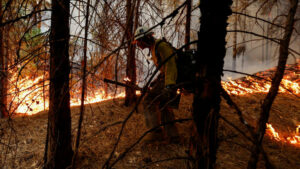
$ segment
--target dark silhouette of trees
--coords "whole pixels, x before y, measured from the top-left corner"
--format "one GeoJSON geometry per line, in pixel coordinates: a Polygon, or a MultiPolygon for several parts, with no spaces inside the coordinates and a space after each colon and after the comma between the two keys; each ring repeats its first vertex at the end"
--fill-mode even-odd
{"type": "MultiPolygon", "coordinates": [[[[13,112],[18,112],[18,106],[30,111],[33,103],[42,100],[36,99],[38,95],[43,95],[43,102],[50,100],[47,135],[45,150],[45,168],[67,168],[81,165],[75,155],[79,150],[80,137],[85,138],[85,133],[80,134],[81,129],[90,122],[83,123],[84,102],[84,96],[97,97],[102,94],[108,96],[126,91],[125,106],[135,104],[131,112],[123,119],[102,126],[98,133],[110,127],[121,124],[117,140],[111,139],[113,147],[105,164],[102,168],[112,168],[134,150],[147,134],[155,130],[155,128],[146,131],[124,147],[120,143],[126,135],[129,120],[137,110],[138,106],[159,69],[155,69],[151,63],[144,56],[147,51],[136,50],[132,43],[135,28],[141,25],[150,27],[155,32],[157,37],[163,36],[176,47],[187,50],[196,43],[194,35],[198,29],[198,70],[195,84],[196,88],[193,103],[193,118],[177,119],[169,123],[181,123],[194,120],[195,131],[192,144],[196,145],[193,152],[188,156],[170,157],[170,159],[158,159],[144,165],[146,167],[156,163],[174,159],[187,160],[195,164],[194,168],[214,168],[218,149],[218,122],[219,116],[225,123],[230,125],[230,121],[219,115],[220,107],[220,93],[236,111],[243,126],[234,127],[234,122],[231,126],[247,138],[250,143],[252,153],[248,163],[248,169],[255,169],[261,153],[265,159],[266,169],[273,165],[268,161],[267,153],[263,148],[263,141],[270,110],[277,93],[283,75],[288,54],[300,54],[288,47],[299,34],[299,12],[295,14],[298,0],[289,0],[294,3],[288,15],[286,26],[283,21],[286,17],[288,2],[283,0],[276,1],[258,0],[251,1],[241,0],[236,0],[233,7],[234,13],[231,17],[232,30],[226,31],[228,17],[231,13],[230,6],[233,0],[214,1],[206,0],[201,0],[201,27],[194,28],[200,23],[195,21],[193,17],[198,16],[198,3],[193,5],[194,0],[177,1],[163,0],[159,1],[139,0],[126,0],[84,1],[73,1],[52,0],[52,4],[47,1],[9,0],[0,3],[0,9],[6,9],[5,15],[0,11],[0,118],[9,115],[13,112]],[[256,46],[262,49],[267,38],[267,43],[276,43],[280,45],[278,68],[274,76],[271,90],[261,105],[260,118],[256,126],[256,130],[243,118],[242,109],[235,103],[221,86],[221,80],[226,46],[225,37],[228,32],[233,32],[228,38],[233,51],[233,69],[238,68],[239,60],[238,56],[246,50],[246,43],[253,41],[263,41],[256,46]],[[71,126],[70,97],[75,100],[81,96],[81,115],[78,124],[78,134],[73,154],[71,143],[71,126]],[[281,7],[286,9],[276,16],[275,20],[263,19],[270,14],[272,4],[285,1],[281,7]],[[113,85],[107,85],[102,81],[104,78],[113,79],[113,75],[117,81],[126,77],[130,80],[122,87],[115,89],[113,85]],[[38,83],[24,88],[20,83],[43,77],[38,83]],[[132,88],[138,80],[139,85],[144,84],[140,97],[136,97],[136,89],[132,88]],[[25,101],[22,91],[33,91],[43,88],[44,89],[24,97],[29,98],[25,101]],[[50,98],[48,93],[48,69],[51,61],[50,76],[50,98]],[[52,12],[51,27],[47,22],[50,12],[52,12]],[[69,83],[70,69],[72,69],[72,75],[69,83]],[[83,50],[84,56],[84,62],[81,58],[83,50]],[[243,130],[246,125],[248,134],[243,130]],[[260,39],[251,39],[254,35],[260,39]],[[49,61],[49,43],[51,57],[49,61]],[[71,4],[73,11],[69,14],[71,4]],[[293,26],[297,27],[293,34],[293,26]],[[284,34],[283,40],[278,38],[284,34]],[[10,103],[6,103],[6,95],[10,103]],[[246,34],[252,36],[244,38],[246,34]],[[86,12],[83,7],[89,8],[86,12]],[[50,27],[50,31],[44,30],[50,27]],[[49,4],[53,5],[51,10],[49,4]]],[[[7,153],[14,143],[1,138],[3,131],[8,131],[0,125],[0,146],[7,146],[7,153]]],[[[14,115],[8,119],[12,125],[14,115]]],[[[101,119],[100,124],[107,122],[101,119]]],[[[252,75],[240,71],[245,75],[252,75]]],[[[48,107],[44,104],[44,111],[48,107]]]]}
{"type": "Polygon", "coordinates": [[[70,65],[69,60],[69,35],[70,37],[69,19],[70,1],[66,0],[53,0],[51,5],[52,5],[51,27],[50,40],[50,101],[48,117],[49,119],[48,144],[49,144],[46,168],[50,169],[67,168],[71,163],[73,153],[71,145],[71,126],[70,105],[69,82],[70,65]]]}
{"type": "MultiPolygon", "coordinates": [[[[8,116],[8,113],[6,108],[7,100],[7,83],[6,64],[6,59],[4,49],[4,28],[2,25],[0,28],[0,118],[8,116]]],[[[2,1],[0,4],[0,25],[3,21],[3,12],[5,11],[2,11],[2,1]]]]}
{"type": "MultiPolygon", "coordinates": [[[[133,45],[131,40],[133,39],[134,33],[134,18],[139,17],[137,16],[134,17],[135,5],[136,0],[126,0],[126,28],[125,33],[126,31],[127,47],[127,60],[126,71],[126,75],[128,78],[127,84],[132,85],[130,86],[135,85],[136,81],[136,68],[135,49],[135,45],[133,45]]],[[[125,91],[126,91],[125,101],[125,105],[128,106],[135,102],[136,100],[136,93],[134,88],[132,88],[126,87],[125,91]]],[[[138,8],[135,9],[138,10],[138,8]]]]}
{"type": "Polygon", "coordinates": [[[196,84],[193,105],[193,116],[199,138],[196,154],[196,168],[213,168],[216,160],[216,154],[218,146],[217,138],[218,120],[220,106],[221,78],[223,71],[224,58],[226,53],[225,44],[226,46],[225,37],[226,35],[227,19],[231,12],[230,4],[231,6],[233,0],[227,0],[219,1],[216,6],[215,1],[205,0],[201,0],[200,9],[202,14],[201,19],[201,24],[198,36],[198,55],[197,60],[198,68],[196,76],[196,84]]]}

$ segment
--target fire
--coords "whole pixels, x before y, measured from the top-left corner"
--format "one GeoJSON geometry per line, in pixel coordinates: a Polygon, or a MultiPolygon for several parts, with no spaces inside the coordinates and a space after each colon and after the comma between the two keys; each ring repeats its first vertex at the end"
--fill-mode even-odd
{"type": "Polygon", "coordinates": [[[293,136],[291,136],[284,138],[286,137],[281,137],[278,132],[276,132],[274,128],[273,129],[272,125],[267,123],[266,125],[267,129],[266,130],[266,134],[270,136],[277,141],[282,141],[280,142],[288,143],[293,145],[300,146],[300,132],[299,134],[300,125],[297,126],[296,131],[293,136]]]}
{"type": "Polygon", "coordinates": [[[280,141],[281,139],[278,133],[279,132],[276,132],[274,128],[273,129],[272,125],[267,123],[266,125],[267,127],[267,132],[271,132],[270,133],[275,140],[280,141]]]}
{"type": "Polygon", "coordinates": [[[125,77],[123,80],[126,82],[131,82],[131,79],[129,77],[125,77]]]}
{"type": "Polygon", "coordinates": [[[180,89],[179,89],[176,91],[177,95],[180,95],[181,93],[180,89]]]}
{"type": "MultiPolygon", "coordinates": [[[[222,85],[227,92],[231,95],[244,95],[256,93],[268,93],[271,87],[271,78],[274,74],[275,70],[275,68],[273,68],[266,71],[257,73],[254,75],[261,77],[262,77],[267,80],[264,80],[260,79],[249,76],[236,80],[234,80],[228,79],[228,81],[224,81],[223,80],[222,85]]],[[[300,59],[296,64],[290,65],[286,65],[285,75],[284,76],[281,82],[281,84],[278,92],[283,93],[292,93],[296,95],[300,95],[300,73],[299,75],[300,67],[300,59]]]]}
{"type": "MultiPolygon", "coordinates": [[[[17,74],[14,74],[10,81],[15,83],[10,83],[10,87],[8,92],[10,97],[9,99],[12,104],[9,108],[9,112],[13,113],[17,113],[29,115],[32,115],[47,109],[49,108],[48,92],[49,90],[49,80],[43,80],[47,78],[40,76],[35,78],[31,78],[27,77],[17,80],[17,74]],[[45,97],[44,94],[42,94],[45,93],[45,97]]],[[[120,98],[125,97],[125,92],[118,92],[118,94],[113,94],[109,95],[105,93],[102,89],[94,89],[92,93],[88,93],[85,99],[85,104],[90,104],[99,102],[116,98],[120,98]]],[[[81,105],[81,101],[78,96],[74,96],[77,94],[73,94],[73,97],[71,94],[70,105],[75,106],[81,105]]]]}
{"type": "MultiPolygon", "coordinates": [[[[268,93],[271,87],[271,83],[265,80],[262,80],[248,76],[242,79],[236,80],[223,81],[222,84],[223,88],[231,95],[244,95],[256,93],[268,93]]],[[[287,65],[287,68],[285,72],[285,75],[281,82],[281,85],[278,91],[280,93],[291,93],[295,95],[300,95],[300,76],[299,72],[300,68],[300,60],[297,65],[287,65]]],[[[274,139],[274,140],[295,145],[300,147],[300,125],[297,125],[296,132],[291,134],[287,137],[280,136],[280,134],[273,128],[271,124],[266,124],[267,129],[265,133],[274,139]]],[[[271,80],[270,76],[271,77],[274,73],[274,69],[263,72],[257,73],[256,76],[264,77],[266,79],[271,80]]]]}
{"type": "MultiPolygon", "coordinates": [[[[49,86],[49,80],[43,76],[32,78],[26,77],[19,80],[16,80],[17,75],[14,73],[11,79],[10,88],[8,92],[10,97],[9,99],[12,103],[9,108],[9,112],[24,113],[22,114],[32,115],[44,110],[47,110],[49,106],[48,94],[49,86]]],[[[223,81],[222,85],[227,92],[231,95],[243,95],[257,93],[267,93],[270,89],[271,83],[264,80],[259,80],[255,78],[251,77],[246,77],[242,80],[235,80],[223,81]]],[[[280,93],[292,92],[293,94],[300,95],[300,75],[294,72],[289,72],[291,73],[286,74],[282,80],[279,90],[280,93]]],[[[300,146],[300,125],[298,125],[295,132],[287,137],[282,136],[273,128],[271,124],[266,124],[266,134],[275,140],[294,145],[300,146]]],[[[117,92],[120,94],[114,95],[108,95],[101,89],[92,89],[93,93],[88,92],[84,102],[87,104],[95,103],[115,98],[120,98],[125,97],[125,92],[117,92]]],[[[81,100],[79,98],[76,94],[71,95],[70,106],[77,106],[81,104],[81,100]]],[[[124,77],[124,81],[130,82],[131,81],[128,77],[124,77]]],[[[300,69],[299,65],[295,67],[296,71],[300,69]]],[[[141,91],[137,91],[138,96],[141,91]]],[[[181,91],[177,91],[178,95],[181,91]]],[[[269,79],[271,78],[265,77],[269,79]]]]}
{"type": "MultiPolygon", "coordinates": [[[[30,115],[37,113],[46,109],[48,109],[49,105],[48,96],[49,84],[48,80],[44,81],[45,77],[41,76],[34,78],[25,77],[15,82],[17,75],[15,74],[12,76],[9,93],[12,95],[10,99],[13,103],[11,107],[9,107],[9,111],[12,112],[22,113],[30,115]],[[44,89],[46,91],[46,95],[42,94],[44,89]],[[45,87],[42,86],[45,85],[45,87]]],[[[246,77],[242,80],[235,80],[223,81],[222,85],[229,94],[234,95],[243,95],[255,93],[267,93],[271,87],[270,83],[250,77],[246,77]]],[[[279,92],[283,93],[291,91],[294,94],[300,94],[299,79],[299,74],[292,72],[285,76],[281,83],[281,87],[279,88],[279,92]],[[295,82],[291,81],[296,78],[295,82]]],[[[94,103],[103,101],[118,97],[125,97],[124,91],[116,96],[112,95],[108,95],[99,89],[94,89],[93,94],[87,94],[85,102],[88,104],[90,103],[94,103]]],[[[75,106],[80,105],[80,101],[79,97],[71,95],[71,106],[75,106]]],[[[123,81],[130,81],[129,77],[125,77],[123,81]]]]}
{"type": "MultiPolygon", "coordinates": [[[[236,81],[230,80],[226,82],[222,81],[222,85],[227,92],[232,95],[243,95],[255,93],[268,93],[271,87],[271,83],[270,82],[266,82],[247,76],[244,81],[238,80],[236,81]]],[[[300,94],[300,87],[299,83],[290,81],[286,79],[282,79],[281,85],[278,92],[283,93],[291,92],[296,95],[300,94]]]]}
{"type": "MultiPolygon", "coordinates": [[[[85,102],[86,104],[90,104],[99,102],[107,100],[110,100],[116,98],[120,98],[125,97],[125,93],[123,92],[119,94],[115,95],[109,95],[105,96],[106,94],[102,91],[97,91],[92,93],[96,93],[93,96],[89,95],[85,98],[85,102]]],[[[71,98],[70,105],[72,106],[76,106],[81,105],[81,100],[78,98],[71,98]]]]}
{"type": "Polygon", "coordinates": [[[42,82],[44,81],[44,80],[43,76],[41,76],[31,79],[33,78],[26,77],[19,80],[15,80],[17,76],[13,76],[11,80],[10,87],[8,91],[10,97],[9,98],[12,103],[9,108],[9,112],[18,113],[24,113],[30,115],[34,114],[43,110],[45,109],[43,108],[48,108],[49,104],[48,100],[44,94],[43,90],[47,91],[48,89],[49,81],[42,82]],[[45,86],[45,88],[42,87],[45,86]]]}

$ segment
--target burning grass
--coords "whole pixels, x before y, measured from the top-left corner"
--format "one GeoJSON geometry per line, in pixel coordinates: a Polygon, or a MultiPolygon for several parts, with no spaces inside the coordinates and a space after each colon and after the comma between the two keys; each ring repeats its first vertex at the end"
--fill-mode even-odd
{"type": "MultiPolygon", "coordinates": [[[[245,95],[255,93],[266,93],[270,90],[271,86],[271,80],[273,75],[276,70],[277,69],[273,68],[272,69],[254,74],[253,76],[249,76],[235,80],[231,80],[222,82],[222,85],[230,95],[245,95]]],[[[291,65],[287,65],[284,77],[282,80],[281,85],[279,89],[279,93],[289,93],[293,94],[298,95],[300,96],[300,60],[298,63],[291,65]]]]}

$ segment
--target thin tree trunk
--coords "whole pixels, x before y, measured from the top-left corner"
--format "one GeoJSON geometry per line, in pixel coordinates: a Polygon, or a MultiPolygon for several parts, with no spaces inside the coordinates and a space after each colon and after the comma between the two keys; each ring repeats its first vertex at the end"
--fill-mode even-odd
{"type": "MultiPolygon", "coordinates": [[[[127,60],[126,75],[129,79],[129,81],[125,82],[129,85],[135,85],[136,81],[136,71],[135,52],[135,45],[132,44],[130,40],[133,36],[133,13],[134,5],[135,3],[130,0],[126,0],[126,13],[127,17],[126,28],[126,36],[128,43],[127,42],[128,49],[127,60]]],[[[127,87],[125,88],[126,92],[125,101],[125,105],[128,106],[135,102],[136,100],[136,95],[135,90],[136,89],[127,87]]]]}
{"type": "Polygon", "coordinates": [[[279,86],[283,77],[288,56],[289,53],[288,50],[295,20],[295,14],[297,9],[298,1],[300,0],[290,0],[291,6],[287,18],[284,36],[280,43],[280,50],[279,57],[278,66],[273,79],[272,82],[271,88],[269,92],[264,100],[262,105],[261,108],[260,117],[257,125],[258,127],[255,138],[256,141],[257,139],[257,143],[252,147],[251,156],[248,162],[248,169],[254,169],[256,168],[260,152],[260,147],[262,143],[266,128],[266,123],[268,122],[269,114],[271,107],[276,96],[277,95],[279,86]]]}
{"type": "Polygon", "coordinates": [[[196,153],[196,168],[210,169],[213,168],[216,160],[216,154],[218,146],[217,141],[218,118],[220,106],[221,77],[224,63],[224,59],[226,52],[225,46],[226,44],[225,38],[226,34],[227,21],[228,17],[231,13],[231,8],[232,0],[228,0],[218,1],[218,5],[215,4],[216,1],[206,0],[201,0],[200,9],[202,14],[200,30],[198,33],[199,40],[198,45],[199,56],[197,58],[198,69],[196,79],[196,85],[193,104],[193,116],[200,142],[198,142],[196,153]]]}
{"type": "Polygon", "coordinates": [[[86,78],[87,54],[87,43],[89,24],[89,10],[90,0],[87,0],[86,14],[85,19],[86,17],[85,28],[85,32],[84,47],[83,56],[84,54],[82,69],[83,73],[82,78],[82,89],[81,100],[80,113],[80,117],[78,123],[78,129],[75,148],[73,159],[72,162],[72,168],[76,169],[76,159],[78,152],[79,142],[80,144],[81,128],[83,119],[84,111],[84,103],[86,88],[86,78]]]}
{"type": "Polygon", "coordinates": [[[70,0],[52,0],[51,32],[50,35],[50,101],[48,119],[49,117],[49,143],[47,163],[45,167],[49,169],[64,169],[71,165],[72,157],[73,153],[71,145],[71,123],[70,104],[69,81],[70,66],[69,59],[69,43],[70,33],[69,22],[70,0]]]}
{"type": "Polygon", "coordinates": [[[136,0],[137,2],[136,1],[135,14],[134,27],[134,31],[133,32],[138,28],[139,24],[139,9],[141,0],[136,0]]]}
{"type": "MultiPolygon", "coordinates": [[[[191,12],[192,4],[192,0],[187,0],[186,4],[187,6],[186,20],[186,24],[185,31],[186,29],[185,40],[185,44],[188,44],[190,41],[190,34],[191,18],[191,12]]],[[[185,49],[186,51],[190,49],[190,48],[189,44],[185,49]]]]}
{"type": "MultiPolygon", "coordinates": [[[[7,96],[7,81],[6,68],[5,63],[6,63],[5,59],[4,48],[4,36],[3,38],[4,32],[4,28],[2,25],[0,28],[0,118],[9,116],[6,108],[7,96]]],[[[0,1],[0,24],[1,24],[3,20],[2,7],[2,1],[0,1]]]]}
{"type": "MultiPolygon", "coordinates": [[[[237,50],[237,32],[235,31],[233,35],[233,60],[232,65],[233,63],[232,68],[234,70],[236,70],[236,66],[237,50]]],[[[237,30],[238,16],[238,14],[235,14],[235,17],[234,30],[237,30]]],[[[238,9],[238,0],[235,0],[235,10],[237,13],[238,9]]]]}

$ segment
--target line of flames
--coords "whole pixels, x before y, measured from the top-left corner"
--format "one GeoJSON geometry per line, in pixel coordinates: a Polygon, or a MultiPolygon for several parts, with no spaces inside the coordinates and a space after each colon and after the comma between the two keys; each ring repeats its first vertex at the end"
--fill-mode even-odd
{"type": "MultiPolygon", "coordinates": [[[[41,76],[33,79],[29,78],[24,78],[20,80],[16,84],[12,84],[9,93],[18,93],[13,97],[11,99],[15,106],[10,109],[18,113],[23,113],[29,115],[35,114],[48,108],[49,102],[43,95],[43,85],[47,86],[44,90],[48,91],[49,87],[48,88],[49,81],[45,81],[43,84],[43,76],[41,76]]],[[[251,77],[247,77],[242,81],[237,81],[229,80],[231,81],[222,82],[222,85],[227,92],[231,95],[244,95],[254,93],[267,93],[271,87],[271,83],[265,83],[251,77]],[[244,83],[248,81],[249,83],[244,83]]],[[[85,103],[88,104],[95,103],[116,98],[120,98],[125,97],[124,91],[116,95],[108,95],[104,93],[102,89],[94,91],[91,95],[86,95],[85,103]]],[[[272,124],[267,124],[267,131],[275,140],[280,141],[287,142],[291,144],[295,144],[300,145],[300,139],[299,135],[300,125],[297,127],[297,131],[295,135],[290,137],[285,138],[281,138],[279,135],[271,125],[272,124]]],[[[281,82],[282,87],[279,88],[279,92],[283,93],[292,92],[293,94],[300,95],[300,88],[298,83],[290,81],[285,78],[281,82]]],[[[75,96],[71,95],[70,106],[76,106],[80,105],[81,101],[75,96]]]]}
{"type": "MultiPolygon", "coordinates": [[[[225,82],[224,80],[222,83],[222,85],[227,92],[232,95],[243,95],[255,93],[268,93],[271,87],[271,83],[269,82],[263,82],[256,79],[248,76],[249,77],[246,77],[244,81],[236,81],[230,80],[225,82]],[[250,83],[245,83],[245,81],[247,81],[250,83]]],[[[300,87],[298,83],[297,82],[293,82],[289,80],[285,79],[282,79],[281,85],[279,88],[278,92],[281,93],[285,93],[290,92],[297,95],[300,94],[300,87]]]]}

